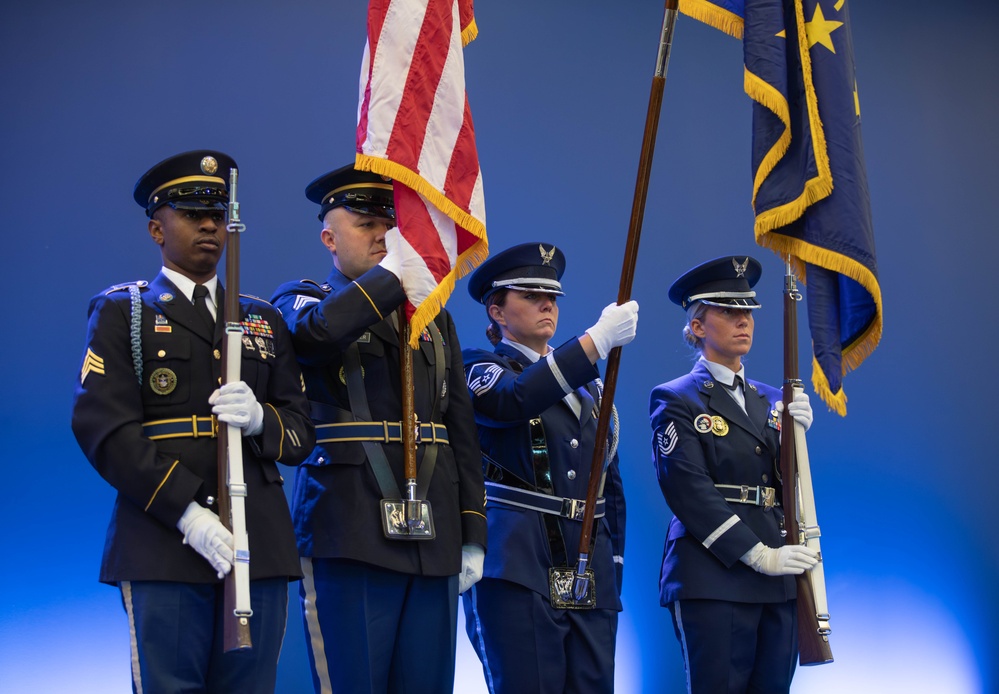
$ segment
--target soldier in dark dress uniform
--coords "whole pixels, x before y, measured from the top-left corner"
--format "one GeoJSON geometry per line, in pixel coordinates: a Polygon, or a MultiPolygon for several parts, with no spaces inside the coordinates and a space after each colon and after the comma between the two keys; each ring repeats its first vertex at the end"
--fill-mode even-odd
{"type": "Polygon", "coordinates": [[[614,661],[625,538],[625,501],[616,450],[616,426],[612,434],[592,532],[594,543],[589,555],[596,598],[584,610],[553,591],[553,567],[574,575],[596,434],[601,388],[595,363],[613,348],[632,341],[637,327],[637,302],[608,305],[595,326],[554,350],[549,345],[558,324],[557,296],[563,295],[560,280],[566,264],[561,250],[546,243],[527,243],[503,251],[480,265],[468,285],[473,298],[486,305],[494,351],[466,349],[463,356],[483,454],[488,499],[487,510],[490,544],[483,579],[463,595],[467,633],[480,658],[490,693],[612,692],[614,685],[614,661]]]}
{"type": "MultiPolygon", "coordinates": [[[[801,545],[785,545],[782,536],[781,490],[778,475],[781,391],[761,382],[747,380],[742,360],[752,345],[755,309],[760,308],[752,288],[761,276],[761,266],[754,258],[726,256],[697,266],[673,282],[668,298],[686,310],[688,319],[683,337],[701,355],[690,373],[653,389],[650,404],[654,463],[663,495],[675,516],[669,522],[660,581],[660,602],[670,610],[683,654],[690,693],[787,692],[798,660],[794,576],[816,564],[815,551],[801,545]]],[[[803,392],[788,409],[807,429],[813,417],[807,396],[803,392]]]]}
{"type": "Polygon", "coordinates": [[[301,577],[291,519],[276,462],[294,466],[305,458],[315,442],[300,374],[285,325],[273,307],[259,299],[240,297],[241,324],[244,334],[240,381],[219,388],[223,323],[224,290],[215,273],[225,242],[226,182],[233,159],[216,151],[195,151],[174,156],[152,167],[136,184],[134,197],[150,218],[147,229],[162,253],[163,271],[153,280],[117,285],[94,297],[90,304],[87,346],[75,395],[72,426],[80,446],[94,467],[117,491],[99,578],[120,588],[131,634],[133,691],[140,692],[273,692],[287,615],[288,581],[301,577]],[[217,473],[217,421],[242,429],[247,524],[250,550],[251,649],[222,654],[223,578],[233,566],[233,537],[216,516],[220,482],[217,473]]]}
{"type": "Polygon", "coordinates": [[[272,299],[288,323],[302,368],[317,430],[317,445],[295,480],[293,514],[305,578],[300,595],[316,692],[448,692],[453,688],[458,591],[480,576],[486,537],[483,479],[471,405],[466,389],[457,334],[451,316],[443,309],[428,327],[413,354],[414,400],[419,427],[417,497],[428,501],[435,535],[400,533],[395,513],[389,513],[382,499],[399,499],[404,483],[404,451],[399,439],[402,408],[399,336],[394,312],[405,302],[391,181],[347,166],[319,177],[306,188],[307,197],[320,206],[321,240],[333,257],[333,270],[323,283],[306,280],[281,285],[272,299]]]}

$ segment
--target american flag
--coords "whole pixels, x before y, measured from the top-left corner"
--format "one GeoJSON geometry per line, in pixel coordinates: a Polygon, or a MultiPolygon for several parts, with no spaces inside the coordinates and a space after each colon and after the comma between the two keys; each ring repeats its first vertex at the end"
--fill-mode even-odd
{"type": "Polygon", "coordinates": [[[403,283],[406,289],[411,329],[411,345],[415,347],[424,328],[432,321],[449,297],[457,279],[470,272],[488,256],[483,189],[471,115],[465,90],[463,47],[477,35],[471,0],[370,0],[368,12],[368,37],[362,62],[358,115],[356,168],[393,178],[396,213],[405,255],[403,283]]]}

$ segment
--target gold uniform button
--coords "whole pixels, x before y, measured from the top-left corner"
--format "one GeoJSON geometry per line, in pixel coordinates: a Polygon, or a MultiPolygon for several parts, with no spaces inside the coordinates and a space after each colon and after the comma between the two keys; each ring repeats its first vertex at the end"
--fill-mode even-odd
{"type": "Polygon", "coordinates": [[[221,358],[221,354],[219,349],[215,349],[213,353],[215,359],[217,360],[221,358]]]}
{"type": "Polygon", "coordinates": [[[161,349],[161,350],[158,351],[157,356],[161,358],[165,357],[166,355],[166,351],[161,349]]]}

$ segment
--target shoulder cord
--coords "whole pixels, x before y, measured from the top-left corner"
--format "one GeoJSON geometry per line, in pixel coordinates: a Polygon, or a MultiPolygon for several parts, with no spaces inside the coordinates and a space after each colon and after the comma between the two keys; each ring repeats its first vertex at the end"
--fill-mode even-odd
{"type": "Polygon", "coordinates": [[[143,368],[141,338],[141,313],[142,307],[140,291],[138,285],[132,284],[129,288],[131,303],[131,319],[130,328],[131,350],[135,373],[140,386],[142,385],[143,368]]]}

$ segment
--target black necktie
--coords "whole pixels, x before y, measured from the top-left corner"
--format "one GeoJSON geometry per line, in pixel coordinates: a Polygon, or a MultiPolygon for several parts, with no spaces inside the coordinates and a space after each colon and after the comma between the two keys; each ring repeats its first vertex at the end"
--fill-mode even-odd
{"type": "Polygon", "coordinates": [[[215,324],[215,320],[212,316],[207,304],[208,288],[200,284],[195,286],[193,294],[195,310],[204,321],[210,332],[214,333],[215,324]]]}
{"type": "Polygon", "coordinates": [[[722,383],[722,385],[730,391],[735,392],[739,387],[740,389],[743,385],[742,379],[739,375],[735,375],[732,385],[722,383]]]}

